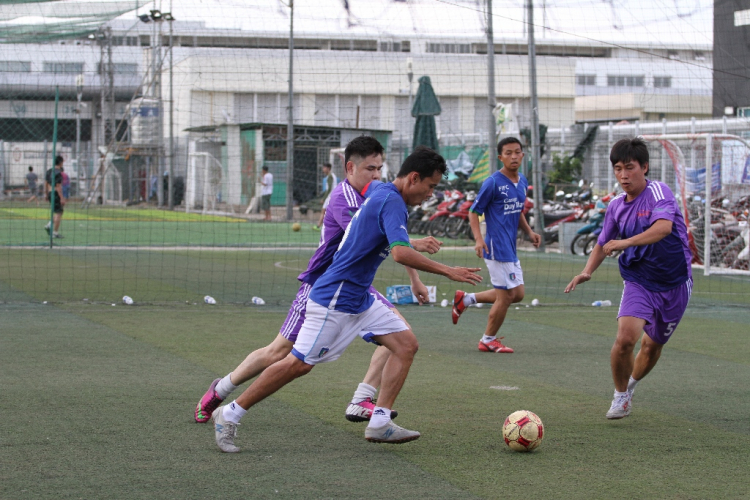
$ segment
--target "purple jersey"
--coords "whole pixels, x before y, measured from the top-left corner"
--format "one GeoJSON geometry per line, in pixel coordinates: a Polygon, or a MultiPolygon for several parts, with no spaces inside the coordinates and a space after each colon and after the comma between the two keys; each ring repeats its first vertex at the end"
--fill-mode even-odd
{"type": "Polygon", "coordinates": [[[365,197],[360,193],[346,179],[335,187],[331,194],[321,230],[321,237],[318,248],[310,260],[307,269],[298,276],[298,280],[313,285],[316,281],[329,267],[338,248],[345,231],[354,214],[356,213],[365,197]]]}
{"type": "Polygon", "coordinates": [[[692,254],[689,248],[686,228],[682,214],[672,192],[665,183],[647,179],[647,186],[632,202],[627,202],[625,193],[614,198],[607,209],[602,231],[597,242],[601,246],[616,238],[626,239],[644,232],[659,219],[665,219],[672,222],[672,232],[661,240],[653,244],[627,247],[619,258],[620,273],[624,280],[636,283],[651,291],[658,292],[670,290],[684,284],[691,276],[691,266],[692,254]]]}

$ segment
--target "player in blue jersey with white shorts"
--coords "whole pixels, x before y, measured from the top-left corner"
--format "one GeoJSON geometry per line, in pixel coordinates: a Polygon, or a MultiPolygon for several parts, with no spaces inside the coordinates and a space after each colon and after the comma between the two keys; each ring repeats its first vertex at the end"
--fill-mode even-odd
{"type": "Polygon", "coordinates": [[[493,304],[488,316],[486,330],[478,345],[478,349],[483,352],[514,353],[513,349],[503,344],[497,335],[503,323],[510,305],[522,301],[525,293],[523,273],[516,249],[517,232],[519,228],[527,235],[536,248],[541,244],[541,237],[531,229],[522,212],[528,187],[527,179],[519,172],[524,155],[520,141],[512,136],[500,141],[497,146],[498,158],[504,167],[485,180],[470,210],[469,219],[476,244],[475,249],[477,256],[485,259],[494,289],[473,294],[458,290],[455,295],[452,316],[453,323],[457,324],[459,318],[468,306],[478,303],[489,303],[493,304]],[[486,223],[486,238],[482,238],[479,219],[484,214],[486,223]]]}
{"type": "Polygon", "coordinates": [[[678,205],[669,187],[664,183],[647,179],[649,168],[649,154],[645,142],[641,138],[619,140],[612,148],[610,158],[616,178],[624,192],[612,200],[606,212],[602,231],[582,273],[575,276],[565,290],[565,294],[573,291],[578,285],[587,281],[607,256],[617,251],[623,251],[618,260],[624,288],[618,316],[618,333],[611,352],[611,367],[615,388],[614,397],[606,418],[619,419],[629,415],[632,407],[632,396],[637,383],[654,368],[666,343],[670,339],[681,320],[689,301],[692,290],[691,252],[689,248],[686,226],[678,205]],[[641,345],[637,357],[633,355],[635,345],[640,337],[641,345]]]}
{"type": "Polygon", "coordinates": [[[408,373],[418,346],[416,337],[404,320],[384,304],[373,297],[369,290],[378,267],[391,253],[396,262],[411,268],[445,276],[455,281],[475,284],[481,281],[477,268],[451,267],[429,260],[411,247],[406,229],[408,216],[407,205],[417,205],[429,198],[446,170],[445,160],[429,148],[419,147],[406,159],[393,183],[379,183],[369,188],[365,200],[347,228],[332,264],[314,283],[306,305],[306,316],[290,355],[269,367],[233,402],[216,410],[213,416],[217,446],[224,452],[240,451],[234,444],[237,425],[248,409],[280,389],[293,380],[310,372],[316,364],[336,360],[357,336],[389,348],[391,354],[383,369],[379,399],[365,433],[366,439],[373,442],[402,443],[417,439],[421,434],[395,425],[391,419],[391,409],[408,373]]]}
{"type": "MultiPolygon", "coordinates": [[[[306,270],[298,276],[301,285],[278,335],[270,344],[251,353],[231,372],[224,377],[214,380],[195,408],[195,421],[199,423],[209,422],[214,410],[240,385],[260,374],[265,368],[287,356],[291,351],[305,317],[308,295],[315,282],[331,264],[334,254],[353,215],[359,208],[364,198],[362,192],[371,181],[380,179],[384,148],[374,137],[361,136],[350,141],[345,149],[344,163],[347,175],[344,181],[336,186],[329,196],[329,207],[321,229],[321,238],[318,248],[310,260],[306,270]]],[[[380,384],[382,369],[390,353],[386,347],[376,348],[363,382],[359,384],[345,412],[347,420],[357,422],[369,420],[374,409],[376,389],[380,384]]],[[[433,254],[439,250],[441,243],[432,237],[410,241],[416,250],[433,254]]],[[[428,292],[414,270],[408,270],[413,290],[421,304],[428,300],[428,292]]],[[[394,306],[372,286],[370,292],[378,300],[395,311],[394,306]]]]}

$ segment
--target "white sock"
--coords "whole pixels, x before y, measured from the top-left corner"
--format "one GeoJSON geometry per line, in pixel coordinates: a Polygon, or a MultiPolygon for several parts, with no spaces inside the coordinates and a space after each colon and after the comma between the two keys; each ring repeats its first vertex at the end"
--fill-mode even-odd
{"type": "Polygon", "coordinates": [[[491,336],[483,335],[481,342],[487,344],[491,342],[496,339],[496,336],[491,336]]]}
{"type": "Polygon", "coordinates": [[[627,391],[623,392],[620,392],[615,389],[614,394],[614,396],[615,398],[624,396],[628,395],[628,393],[627,391]]]}
{"type": "Polygon", "coordinates": [[[469,293],[464,295],[463,302],[464,306],[469,306],[477,303],[475,293],[469,293]]]}
{"type": "Polygon", "coordinates": [[[390,420],[391,410],[387,408],[376,406],[373,411],[368,427],[377,428],[382,427],[388,424],[390,420]]]}
{"type": "Polygon", "coordinates": [[[220,382],[216,385],[215,389],[219,396],[222,400],[226,399],[238,386],[235,386],[231,381],[231,373],[220,380],[220,382]]]}
{"type": "Polygon", "coordinates": [[[236,400],[229,404],[225,406],[223,415],[225,419],[231,422],[235,423],[239,423],[240,420],[248,411],[237,405],[236,400]]]}
{"type": "Polygon", "coordinates": [[[377,390],[376,388],[365,383],[360,383],[355,391],[355,392],[351,401],[352,403],[356,403],[364,400],[367,398],[375,399],[375,395],[377,390]]]}
{"type": "Polygon", "coordinates": [[[627,388],[627,392],[631,393],[632,394],[633,393],[636,386],[639,381],[630,376],[627,388]]]}

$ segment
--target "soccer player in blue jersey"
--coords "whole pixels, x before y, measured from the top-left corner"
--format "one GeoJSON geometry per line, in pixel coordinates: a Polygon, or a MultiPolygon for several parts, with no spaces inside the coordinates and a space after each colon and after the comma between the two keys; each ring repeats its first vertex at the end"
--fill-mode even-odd
{"type": "MultiPolygon", "coordinates": [[[[214,380],[195,408],[195,421],[199,423],[209,422],[214,410],[240,385],[255,377],[272,364],[286,357],[291,351],[305,318],[308,295],[316,281],[330,266],[335,252],[353,215],[359,208],[364,198],[362,192],[371,181],[380,179],[384,148],[374,137],[360,136],[347,143],[344,159],[346,174],[345,180],[334,188],[329,197],[329,206],[321,230],[321,236],[318,248],[310,260],[306,269],[298,277],[301,285],[278,335],[270,344],[251,353],[231,372],[224,377],[214,380]]],[[[376,388],[380,385],[382,369],[390,353],[386,347],[380,347],[375,350],[363,382],[359,384],[345,412],[347,420],[358,422],[369,420],[374,409],[376,388]]],[[[431,237],[411,241],[413,247],[419,251],[434,254],[439,250],[441,242],[431,237]]],[[[421,303],[428,300],[428,290],[420,281],[416,271],[408,268],[412,289],[421,303]]],[[[372,286],[369,291],[375,298],[400,315],[393,305],[372,286]]]]}
{"type": "Polygon", "coordinates": [[[688,304],[692,289],[691,252],[689,248],[686,226],[678,205],[669,187],[664,183],[647,179],[649,168],[649,154],[645,142],[641,138],[619,140],[612,148],[610,158],[616,178],[624,192],[613,199],[607,210],[602,231],[582,273],[574,277],[565,290],[565,294],[575,290],[576,286],[587,281],[607,256],[616,251],[623,251],[618,260],[624,288],[618,316],[618,329],[616,339],[611,351],[611,367],[615,388],[614,397],[606,418],[619,419],[629,415],[632,407],[632,396],[637,383],[653,369],[661,354],[663,347],[671,337],[680,322],[688,304]],[[641,345],[637,357],[633,355],[635,345],[640,337],[641,345]]]}
{"type": "Polygon", "coordinates": [[[498,157],[504,167],[485,180],[470,210],[469,217],[471,228],[476,242],[475,249],[477,256],[485,259],[494,289],[473,294],[459,290],[455,293],[452,314],[453,323],[457,324],[459,317],[469,305],[480,303],[492,303],[485,332],[478,345],[478,349],[483,352],[514,353],[513,349],[503,344],[497,334],[503,323],[510,305],[522,301],[525,293],[523,274],[516,250],[516,241],[519,226],[537,248],[541,242],[540,236],[532,230],[522,213],[528,187],[527,179],[519,171],[524,155],[520,141],[514,137],[508,137],[501,140],[497,145],[498,157]],[[486,238],[482,239],[479,218],[483,214],[486,222],[486,238]]]}
{"type": "Polygon", "coordinates": [[[404,162],[396,179],[391,183],[373,183],[368,189],[365,200],[347,228],[332,264],[316,281],[311,290],[306,305],[306,316],[290,355],[269,367],[233,402],[216,410],[213,415],[217,445],[224,452],[239,452],[234,443],[238,423],[247,410],[293,380],[310,372],[316,364],[336,360],[356,336],[386,346],[392,352],[383,369],[379,399],[365,433],[366,439],[373,442],[402,443],[418,439],[420,434],[395,425],[391,419],[391,409],[408,373],[418,346],[417,339],[407,324],[387,306],[373,297],[369,290],[378,267],[391,253],[396,262],[411,268],[445,276],[455,281],[475,284],[481,281],[477,268],[449,267],[424,257],[410,245],[406,227],[408,217],[407,206],[419,204],[431,196],[446,169],[445,160],[430,148],[418,147],[404,162]]]}

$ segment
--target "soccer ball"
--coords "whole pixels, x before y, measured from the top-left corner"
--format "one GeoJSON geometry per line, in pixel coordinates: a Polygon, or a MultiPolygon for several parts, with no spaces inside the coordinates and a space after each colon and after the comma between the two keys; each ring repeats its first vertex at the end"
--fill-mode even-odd
{"type": "Polygon", "coordinates": [[[300,231],[301,229],[301,224],[296,222],[292,224],[292,230],[296,232],[300,231]]]}
{"type": "Polygon", "coordinates": [[[544,427],[542,421],[535,413],[525,410],[521,410],[513,413],[506,418],[503,427],[503,437],[505,442],[512,450],[525,452],[533,450],[541,444],[544,432],[544,427]]]}

